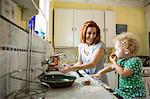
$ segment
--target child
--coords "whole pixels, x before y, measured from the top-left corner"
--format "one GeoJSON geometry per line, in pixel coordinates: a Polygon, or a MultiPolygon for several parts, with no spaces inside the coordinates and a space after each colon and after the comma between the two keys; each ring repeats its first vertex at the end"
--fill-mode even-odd
{"type": "Polygon", "coordinates": [[[132,33],[123,33],[121,34],[115,38],[115,53],[111,53],[110,58],[109,56],[111,63],[112,61],[112,65],[104,68],[97,73],[97,74],[91,76],[97,77],[101,77],[104,74],[113,70],[117,70],[116,71],[119,75],[119,89],[115,89],[116,94],[118,94],[124,98],[125,99],[141,99],[141,98],[146,96],[146,94],[144,84],[142,80],[142,63],[140,59],[134,55],[138,52],[139,46],[138,41],[130,34],[132,33]]]}

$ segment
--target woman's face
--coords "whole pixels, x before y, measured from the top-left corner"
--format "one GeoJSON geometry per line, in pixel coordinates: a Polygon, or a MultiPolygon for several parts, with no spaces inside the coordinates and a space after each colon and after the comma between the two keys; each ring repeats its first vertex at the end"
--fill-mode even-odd
{"type": "Polygon", "coordinates": [[[118,59],[119,58],[123,58],[125,56],[124,51],[119,41],[116,41],[115,44],[115,53],[118,59]]]}
{"type": "Polygon", "coordinates": [[[96,27],[88,27],[86,33],[86,42],[88,45],[92,45],[96,37],[96,27]]]}

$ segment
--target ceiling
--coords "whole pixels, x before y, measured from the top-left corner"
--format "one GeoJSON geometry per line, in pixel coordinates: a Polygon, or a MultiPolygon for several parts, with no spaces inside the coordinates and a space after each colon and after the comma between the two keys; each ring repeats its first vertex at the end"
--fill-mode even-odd
{"type": "Polygon", "coordinates": [[[107,5],[111,4],[115,4],[116,6],[116,4],[123,5],[132,5],[139,6],[143,6],[146,4],[144,3],[150,2],[150,0],[52,0],[55,2],[65,2],[78,3],[84,3],[97,4],[107,4],[107,5]]]}
{"type": "Polygon", "coordinates": [[[140,2],[149,1],[147,0],[54,0],[52,1],[61,2],[88,2],[86,3],[94,1],[101,2],[120,2],[133,1],[140,2]]]}

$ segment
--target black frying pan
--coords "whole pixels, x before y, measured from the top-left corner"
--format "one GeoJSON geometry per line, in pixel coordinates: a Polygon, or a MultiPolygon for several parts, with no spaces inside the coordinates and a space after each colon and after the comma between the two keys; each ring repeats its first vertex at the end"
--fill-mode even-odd
{"type": "Polygon", "coordinates": [[[46,85],[46,84],[50,85],[51,88],[61,88],[68,87],[72,85],[76,78],[75,76],[70,76],[59,74],[51,74],[49,75],[43,74],[39,77],[38,77],[42,83],[42,84],[46,85]]]}

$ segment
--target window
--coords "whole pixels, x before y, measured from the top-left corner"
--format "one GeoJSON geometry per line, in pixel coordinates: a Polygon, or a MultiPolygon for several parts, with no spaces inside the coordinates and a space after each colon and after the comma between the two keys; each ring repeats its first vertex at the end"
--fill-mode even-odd
{"type": "Polygon", "coordinates": [[[39,14],[35,16],[33,16],[29,22],[29,26],[31,29],[31,25],[32,23],[30,22],[33,22],[33,28],[36,33],[41,37],[45,39],[46,38],[46,34],[48,29],[47,30],[48,25],[49,11],[49,0],[40,0],[39,3],[39,14]]]}

